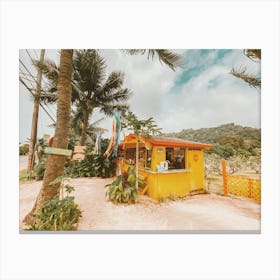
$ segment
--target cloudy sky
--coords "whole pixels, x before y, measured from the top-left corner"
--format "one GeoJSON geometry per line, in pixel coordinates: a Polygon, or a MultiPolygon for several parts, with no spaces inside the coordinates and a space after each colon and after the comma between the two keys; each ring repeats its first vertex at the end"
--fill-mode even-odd
{"type": "MultiPolygon", "coordinates": [[[[177,132],[183,129],[193,128],[212,127],[231,122],[245,126],[260,127],[260,93],[255,89],[250,87],[245,83],[229,74],[232,67],[246,66],[249,73],[260,75],[260,64],[252,61],[243,54],[243,50],[232,50],[228,49],[210,50],[175,50],[183,56],[184,66],[174,72],[166,66],[161,64],[156,58],[152,61],[145,56],[129,56],[118,50],[99,50],[107,63],[107,73],[116,70],[125,72],[125,86],[133,91],[133,95],[129,101],[131,110],[141,119],[153,117],[157,125],[162,128],[162,132],[177,132]]],[[[20,143],[26,141],[30,136],[33,106],[30,93],[20,84],[20,143]]],[[[42,137],[44,133],[53,134],[53,130],[47,126],[53,122],[41,108],[38,125],[38,136],[42,137]]],[[[28,53],[35,58],[41,53],[37,50],[20,50],[20,59],[34,76],[37,72],[32,65],[28,53]]],[[[59,55],[57,50],[46,50],[46,57],[59,62],[59,55]]],[[[105,138],[110,136],[112,119],[106,119],[99,125],[109,130],[105,138]]],[[[45,107],[55,120],[55,106],[45,107]]],[[[99,120],[100,114],[95,110],[90,121],[99,120]]],[[[19,68],[24,69],[21,63],[19,68]]]]}

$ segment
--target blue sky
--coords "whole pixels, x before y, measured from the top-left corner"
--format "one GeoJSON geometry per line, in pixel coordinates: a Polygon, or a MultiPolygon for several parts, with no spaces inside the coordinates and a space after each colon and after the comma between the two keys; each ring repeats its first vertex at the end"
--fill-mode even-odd
{"type": "MultiPolygon", "coordinates": [[[[144,56],[129,56],[118,50],[100,50],[101,55],[106,59],[108,73],[114,70],[119,70],[125,72],[125,86],[132,90],[133,94],[130,100],[130,109],[140,118],[154,117],[156,122],[163,132],[175,132],[190,128],[212,127],[231,122],[245,126],[260,127],[260,94],[241,80],[236,78],[229,74],[232,67],[246,66],[249,73],[261,74],[260,63],[253,62],[244,55],[242,50],[221,49],[217,50],[174,50],[182,55],[184,63],[183,67],[174,72],[166,66],[159,63],[156,58],[152,62],[144,56]]],[[[30,134],[32,114],[32,101],[28,92],[20,84],[20,142],[26,141],[30,134]]],[[[47,126],[52,123],[51,119],[41,110],[38,125],[38,132],[39,138],[45,133],[53,134],[53,130],[47,126]]],[[[20,58],[28,67],[32,73],[37,74],[25,50],[20,50],[20,58]]],[[[104,137],[110,137],[112,119],[107,118],[100,125],[108,130],[104,137]]],[[[59,55],[57,50],[46,50],[46,57],[59,62],[59,55]]],[[[91,121],[97,120],[102,116],[96,109],[91,117],[91,121]]],[[[55,106],[49,106],[47,109],[55,119],[55,106]]],[[[40,55],[38,50],[29,50],[30,54],[35,57],[40,55]]]]}

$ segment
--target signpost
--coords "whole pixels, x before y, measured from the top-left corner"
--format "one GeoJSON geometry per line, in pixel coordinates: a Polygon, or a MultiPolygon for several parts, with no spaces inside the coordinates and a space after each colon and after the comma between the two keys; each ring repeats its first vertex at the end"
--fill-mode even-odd
{"type": "Polygon", "coordinates": [[[72,155],[72,150],[63,149],[50,147],[46,147],[44,151],[47,154],[53,154],[57,155],[70,156],[72,155]]]}

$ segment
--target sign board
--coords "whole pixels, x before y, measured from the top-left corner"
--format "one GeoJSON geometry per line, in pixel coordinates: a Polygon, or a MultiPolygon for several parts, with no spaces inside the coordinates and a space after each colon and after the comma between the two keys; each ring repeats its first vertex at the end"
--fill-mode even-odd
{"type": "Polygon", "coordinates": [[[45,153],[49,154],[62,155],[67,156],[71,156],[72,154],[72,150],[63,149],[50,147],[46,147],[44,151],[45,153]]]}

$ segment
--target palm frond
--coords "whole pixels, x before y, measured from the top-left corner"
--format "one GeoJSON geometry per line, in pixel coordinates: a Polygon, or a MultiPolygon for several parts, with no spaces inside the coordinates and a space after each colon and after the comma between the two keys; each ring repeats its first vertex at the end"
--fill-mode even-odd
{"type": "Polygon", "coordinates": [[[165,64],[174,71],[178,67],[182,67],[182,57],[179,55],[171,51],[164,49],[157,49],[155,50],[149,50],[148,57],[152,56],[151,57],[153,60],[154,55],[157,54],[160,62],[165,64]]]}
{"type": "Polygon", "coordinates": [[[261,49],[245,49],[244,52],[245,55],[249,58],[255,61],[257,60],[261,60],[261,49]]]}
{"type": "Polygon", "coordinates": [[[124,73],[119,71],[114,71],[111,73],[110,74],[105,82],[102,87],[104,93],[109,92],[112,90],[121,88],[122,84],[123,86],[124,78],[124,73]]]}
{"type": "Polygon", "coordinates": [[[73,59],[74,63],[74,79],[79,87],[82,91],[95,92],[96,88],[100,87],[104,80],[105,76],[106,65],[105,61],[99,54],[96,50],[77,50],[73,59]]]}
{"type": "Polygon", "coordinates": [[[231,74],[236,77],[241,79],[247,83],[252,87],[257,88],[255,89],[260,90],[261,88],[261,78],[253,76],[250,74],[246,72],[246,67],[242,68],[241,68],[238,70],[234,68],[230,71],[230,75],[231,74]]]}
{"type": "Polygon", "coordinates": [[[104,113],[107,116],[111,117],[113,114],[113,113],[115,110],[118,111],[121,115],[125,114],[128,110],[129,109],[129,105],[127,104],[116,104],[112,105],[110,104],[106,104],[108,105],[104,105],[101,109],[100,107],[100,112],[104,113]]]}
{"type": "Polygon", "coordinates": [[[160,62],[165,64],[171,69],[172,69],[174,72],[176,68],[182,67],[183,63],[183,61],[182,56],[171,51],[166,49],[151,49],[147,50],[143,49],[129,49],[125,50],[122,50],[126,53],[130,55],[142,55],[148,52],[148,59],[152,59],[153,61],[154,56],[157,55],[160,62]]]}
{"type": "Polygon", "coordinates": [[[121,50],[125,53],[131,55],[141,55],[146,54],[144,53],[148,50],[144,49],[123,49],[125,50],[121,50]]]}
{"type": "Polygon", "coordinates": [[[38,60],[34,60],[32,61],[34,66],[38,69],[40,69],[42,72],[46,77],[49,80],[56,84],[57,84],[58,78],[58,74],[59,68],[54,61],[53,61],[49,59],[44,59],[46,60],[42,63],[38,60]]]}
{"type": "Polygon", "coordinates": [[[51,92],[41,92],[40,97],[40,101],[44,103],[45,104],[54,104],[57,100],[57,95],[51,92]]]}
{"type": "Polygon", "coordinates": [[[111,104],[128,101],[132,94],[132,93],[133,92],[126,88],[122,89],[120,89],[116,91],[107,92],[106,96],[104,93],[103,97],[100,97],[99,99],[99,103],[102,108],[102,104],[111,104]]]}

